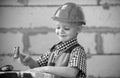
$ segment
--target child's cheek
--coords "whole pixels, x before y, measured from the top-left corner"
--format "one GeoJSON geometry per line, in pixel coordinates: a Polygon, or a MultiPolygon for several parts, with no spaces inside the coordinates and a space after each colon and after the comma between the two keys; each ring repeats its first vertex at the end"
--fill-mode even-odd
{"type": "Polygon", "coordinates": [[[55,32],[58,36],[59,34],[59,32],[57,28],[55,31],[55,32]]]}

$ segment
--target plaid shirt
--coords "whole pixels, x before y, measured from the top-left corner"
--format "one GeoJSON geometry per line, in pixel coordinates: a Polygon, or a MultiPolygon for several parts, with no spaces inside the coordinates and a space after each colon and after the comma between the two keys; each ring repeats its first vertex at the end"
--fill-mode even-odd
{"type": "MultiPolygon", "coordinates": [[[[86,77],[82,77],[82,73],[83,71],[86,76],[86,55],[83,47],[81,46],[77,46],[79,47],[75,47],[72,51],[70,55],[70,58],[68,59],[70,59],[68,63],[68,67],[73,67],[79,69],[79,73],[77,77],[78,78],[84,78],[86,77]]],[[[56,56],[60,54],[60,52],[62,52],[72,46],[76,44],[78,44],[77,39],[75,38],[66,42],[61,42],[55,45],[53,45],[55,46],[51,48],[53,48],[53,52],[55,52],[55,57],[53,58],[58,57],[56,56]]],[[[49,57],[51,55],[51,51],[49,49],[49,51],[42,55],[40,57],[37,61],[38,62],[40,66],[47,66],[49,57]]]]}

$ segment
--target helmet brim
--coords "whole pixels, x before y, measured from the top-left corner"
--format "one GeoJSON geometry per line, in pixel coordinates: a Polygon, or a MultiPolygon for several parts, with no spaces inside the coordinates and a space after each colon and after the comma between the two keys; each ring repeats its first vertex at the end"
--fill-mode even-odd
{"type": "Polygon", "coordinates": [[[81,23],[82,25],[86,25],[86,24],[85,20],[73,20],[62,18],[52,17],[53,20],[57,21],[68,22],[77,23],[81,23]]]}

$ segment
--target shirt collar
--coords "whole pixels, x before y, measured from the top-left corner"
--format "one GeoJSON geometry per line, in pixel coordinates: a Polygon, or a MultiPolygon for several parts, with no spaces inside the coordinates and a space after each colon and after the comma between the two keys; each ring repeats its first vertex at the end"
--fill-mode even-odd
{"type": "Polygon", "coordinates": [[[59,50],[59,51],[67,49],[72,46],[78,43],[77,40],[77,38],[74,38],[70,40],[65,42],[61,42],[57,44],[55,48],[57,49],[55,50],[59,50]]]}

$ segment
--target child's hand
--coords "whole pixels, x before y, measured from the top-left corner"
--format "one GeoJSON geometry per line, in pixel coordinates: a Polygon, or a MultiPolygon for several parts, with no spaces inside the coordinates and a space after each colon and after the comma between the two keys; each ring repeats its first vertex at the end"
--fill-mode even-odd
{"type": "Polygon", "coordinates": [[[28,66],[31,68],[38,67],[39,66],[37,62],[31,57],[27,54],[23,53],[20,53],[20,47],[15,47],[14,50],[14,57],[13,55],[14,59],[18,59],[18,57],[20,61],[23,65],[28,66]]]}
{"type": "Polygon", "coordinates": [[[31,68],[38,67],[40,65],[36,62],[38,61],[36,61],[31,57],[28,55],[20,53],[20,60],[23,65],[28,66],[31,68]]]}
{"type": "Polygon", "coordinates": [[[14,59],[18,59],[19,58],[21,63],[27,66],[32,59],[31,57],[25,54],[21,53],[20,52],[20,47],[18,46],[19,47],[14,47],[14,53],[13,57],[14,59]]]}
{"type": "Polygon", "coordinates": [[[13,58],[15,59],[19,59],[20,57],[21,64],[22,62],[25,66],[26,65],[25,62],[26,60],[24,59],[28,56],[22,53],[20,53],[20,47],[18,46],[19,47],[14,47],[14,51],[13,58]]]}
{"type": "Polygon", "coordinates": [[[29,65],[30,62],[34,60],[28,55],[21,53],[20,53],[19,57],[22,64],[26,66],[29,65]]]}

